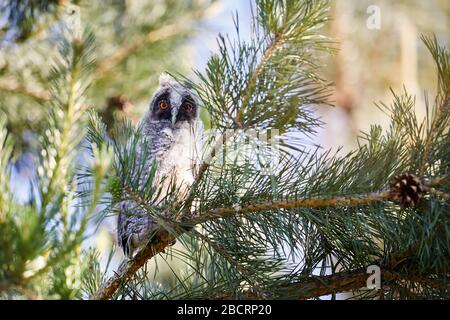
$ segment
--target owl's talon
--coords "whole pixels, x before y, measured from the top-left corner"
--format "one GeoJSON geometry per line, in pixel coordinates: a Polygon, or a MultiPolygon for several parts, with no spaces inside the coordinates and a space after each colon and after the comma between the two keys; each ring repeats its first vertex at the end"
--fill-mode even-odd
{"type": "MultiPolygon", "coordinates": [[[[173,246],[176,242],[176,240],[171,241],[168,245],[169,246],[173,246]]],[[[164,253],[165,255],[166,251],[165,249],[166,248],[162,249],[161,253],[164,253]]]]}

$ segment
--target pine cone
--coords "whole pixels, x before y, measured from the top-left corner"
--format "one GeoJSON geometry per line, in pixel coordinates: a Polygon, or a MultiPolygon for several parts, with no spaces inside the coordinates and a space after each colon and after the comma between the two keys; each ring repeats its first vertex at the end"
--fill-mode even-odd
{"type": "Polygon", "coordinates": [[[399,203],[403,208],[416,206],[419,201],[420,200],[423,188],[420,179],[416,176],[412,174],[403,174],[395,177],[390,183],[391,192],[393,196],[393,200],[399,203]]]}
{"type": "Polygon", "coordinates": [[[120,178],[116,176],[112,176],[109,178],[108,185],[108,190],[111,194],[112,196],[112,200],[116,202],[120,200],[122,195],[122,184],[120,178]]]}

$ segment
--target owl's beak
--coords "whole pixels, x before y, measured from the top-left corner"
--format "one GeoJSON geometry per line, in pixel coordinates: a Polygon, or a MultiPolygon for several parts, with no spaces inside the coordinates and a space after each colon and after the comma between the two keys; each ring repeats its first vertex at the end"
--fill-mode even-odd
{"type": "Polygon", "coordinates": [[[178,108],[173,108],[172,111],[172,117],[171,119],[172,125],[175,125],[178,112],[178,108]]]}

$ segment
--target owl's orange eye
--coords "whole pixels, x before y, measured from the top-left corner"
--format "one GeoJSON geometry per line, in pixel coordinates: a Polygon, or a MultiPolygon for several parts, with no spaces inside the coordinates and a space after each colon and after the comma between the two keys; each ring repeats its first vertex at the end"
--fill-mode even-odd
{"type": "Polygon", "coordinates": [[[182,109],[187,112],[191,112],[193,108],[191,104],[189,103],[185,103],[182,105],[182,109]]]}
{"type": "Polygon", "coordinates": [[[167,101],[166,100],[162,100],[159,102],[159,106],[161,110],[163,110],[167,109],[169,105],[167,101]]]}

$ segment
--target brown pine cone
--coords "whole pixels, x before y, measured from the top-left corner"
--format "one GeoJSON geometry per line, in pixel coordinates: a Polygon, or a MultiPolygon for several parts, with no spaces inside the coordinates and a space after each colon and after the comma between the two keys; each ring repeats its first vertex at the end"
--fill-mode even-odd
{"type": "Polygon", "coordinates": [[[415,207],[421,198],[422,193],[423,189],[422,184],[419,178],[412,174],[403,174],[395,177],[390,183],[391,192],[393,196],[393,200],[399,203],[403,208],[408,207],[415,207]]]}

